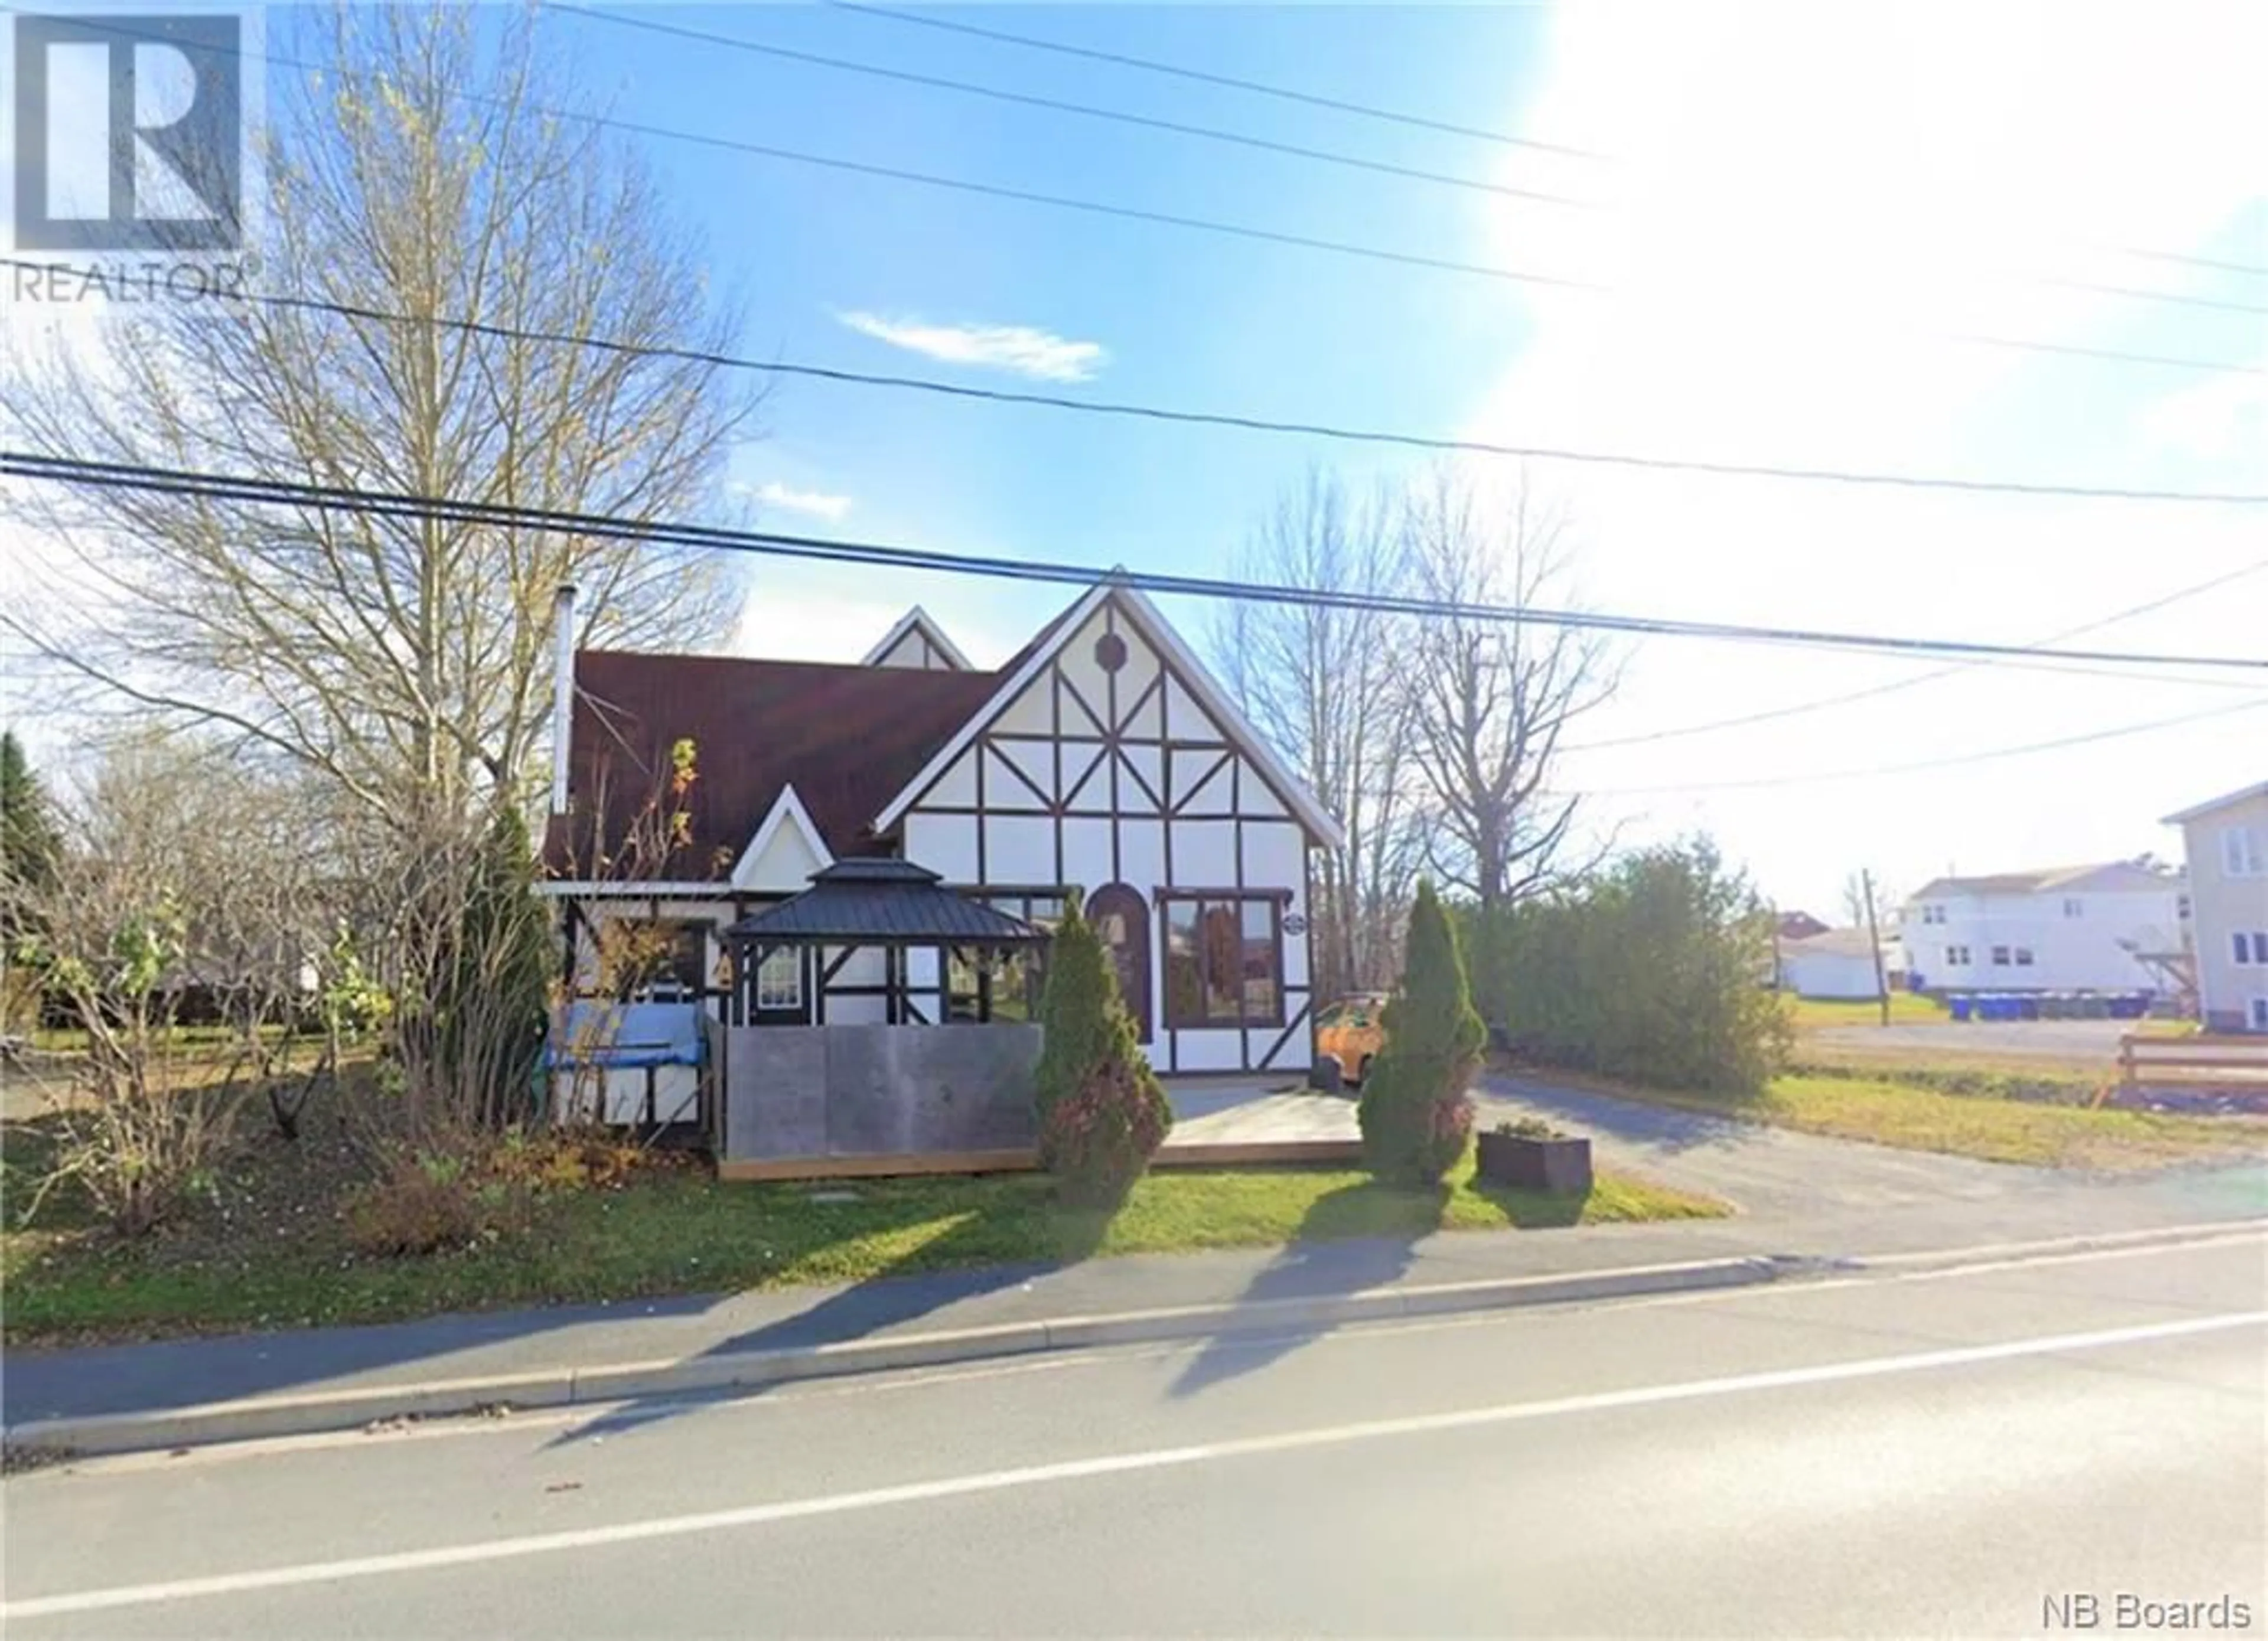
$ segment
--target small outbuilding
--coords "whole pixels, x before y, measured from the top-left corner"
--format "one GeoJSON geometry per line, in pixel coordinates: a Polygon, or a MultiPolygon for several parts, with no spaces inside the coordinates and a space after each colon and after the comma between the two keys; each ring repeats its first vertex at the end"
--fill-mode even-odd
{"type": "Polygon", "coordinates": [[[1878,969],[1875,946],[1863,929],[1832,929],[1811,937],[1778,941],[1778,985],[1803,997],[1827,999],[1874,999],[1881,997],[1887,962],[1878,969]]]}

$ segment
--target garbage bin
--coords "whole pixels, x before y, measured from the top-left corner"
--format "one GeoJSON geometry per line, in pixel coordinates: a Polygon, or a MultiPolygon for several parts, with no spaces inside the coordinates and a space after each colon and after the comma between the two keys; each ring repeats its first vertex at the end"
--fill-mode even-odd
{"type": "Polygon", "coordinates": [[[2026,1020],[2037,1020],[2042,1017],[2041,1000],[2037,996],[2024,996],[2016,999],[2020,1018],[2026,1020]]]}
{"type": "Polygon", "coordinates": [[[2089,994],[2080,998],[2080,1012],[2083,1018],[2090,1019],[2100,1019],[2110,1018],[2109,1000],[2100,995],[2089,994]]]}
{"type": "Polygon", "coordinates": [[[1950,1019],[1956,1022],[1968,1022],[1971,1018],[1973,1001],[1970,996],[1963,994],[1953,994],[1948,999],[1950,1019]]]}

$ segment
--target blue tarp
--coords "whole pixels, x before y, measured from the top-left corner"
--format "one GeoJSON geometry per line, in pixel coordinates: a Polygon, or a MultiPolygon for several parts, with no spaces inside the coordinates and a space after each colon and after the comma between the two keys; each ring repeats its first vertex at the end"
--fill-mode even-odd
{"type": "Polygon", "coordinates": [[[707,1041],[703,1027],[702,1005],[696,1003],[628,1003],[578,1002],[569,1006],[563,1031],[556,1031],[545,1054],[546,1069],[576,1066],[617,1068],[704,1064],[707,1041]]]}

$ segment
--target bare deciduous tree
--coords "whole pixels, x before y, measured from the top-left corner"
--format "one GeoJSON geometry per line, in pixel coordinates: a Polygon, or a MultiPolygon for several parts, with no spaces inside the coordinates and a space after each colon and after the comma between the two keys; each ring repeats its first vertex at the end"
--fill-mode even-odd
{"type": "MultiPolygon", "coordinates": [[[[1322,998],[1389,983],[1395,964],[1398,924],[1414,883],[1418,855],[1417,796],[1410,778],[1409,725],[1395,677],[1397,647],[1393,621],[1380,611],[1240,602],[1229,606],[1214,629],[1212,647],[1225,681],[1241,708],[1346,829],[1346,845],[1322,855],[1313,891],[1316,993],[1322,998]]],[[[1394,496],[1383,488],[1367,498],[1351,498],[1337,475],[1314,468],[1282,497],[1249,540],[1236,565],[1240,579],[1315,590],[1375,596],[1404,590],[1406,571],[1394,496]]]]}
{"type": "MultiPolygon", "coordinates": [[[[733,328],[707,291],[699,245],[674,225],[644,170],[609,132],[553,112],[571,101],[532,13],[438,6],[336,9],[298,22],[300,54],[342,65],[335,75],[280,74],[272,96],[265,210],[253,225],[254,287],[386,316],[205,299],[106,312],[94,345],[8,360],[0,389],[11,439],[47,453],[641,519],[682,514],[712,487],[726,445],[753,408],[710,364],[637,350],[722,348],[733,328]],[[597,350],[526,333],[626,343],[597,350]]],[[[31,487],[12,500],[25,519],[68,548],[75,608],[21,629],[55,662],[122,690],[141,707],[226,725],[326,773],[368,803],[408,815],[436,791],[454,808],[487,791],[519,795],[535,775],[549,709],[546,634],[554,587],[578,584],[586,637],[615,644],[690,643],[718,635],[738,607],[736,584],[711,555],[563,533],[115,489],[31,487]]]]}
{"type": "Polygon", "coordinates": [[[18,955],[49,1006],[85,1034],[85,1049],[55,1059],[59,1143],[51,1183],[70,1179],[118,1228],[133,1233],[157,1223],[227,1154],[245,1103],[282,1080],[314,1010],[325,900],[321,856],[305,846],[298,784],[203,748],[147,738],[108,749],[74,801],[63,806],[62,842],[52,871],[40,879],[0,882],[0,922],[16,931],[18,955]]]}
{"type": "MultiPolygon", "coordinates": [[[[1567,628],[1429,614],[1412,621],[1396,669],[1405,682],[1413,757],[1433,810],[1427,843],[1428,865],[1445,881],[1492,909],[1550,885],[1565,872],[1580,799],[1553,786],[1564,734],[1569,725],[1608,699],[1616,680],[1603,647],[1594,636],[1567,628]]],[[[1462,604],[1546,605],[1564,588],[1568,569],[1567,519],[1533,495],[1523,475],[1501,503],[1488,497],[1467,477],[1443,467],[1411,490],[1403,522],[1415,585],[1425,597],[1462,604]]]]}

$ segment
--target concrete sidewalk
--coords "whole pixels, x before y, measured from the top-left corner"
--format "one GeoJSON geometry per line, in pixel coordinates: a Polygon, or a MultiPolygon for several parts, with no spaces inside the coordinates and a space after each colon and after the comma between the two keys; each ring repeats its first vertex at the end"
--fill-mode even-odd
{"type": "Polygon", "coordinates": [[[377,1418],[663,1394],[1144,1339],[1199,1337],[1253,1328],[1309,1330],[1410,1314],[1587,1299],[1768,1280],[2007,1245],[2154,1234],[2233,1224],[2268,1214],[2268,1166],[2172,1171],[2140,1181],[2015,1185],[2005,1195],[1887,1214],[1877,1209],[1504,1233],[1442,1233],[1410,1242],[1372,1240],[889,1278],[861,1284],[434,1318],[419,1322],[8,1354],[0,1400],[10,1443],[104,1450],[343,1428],[377,1418]]]}

